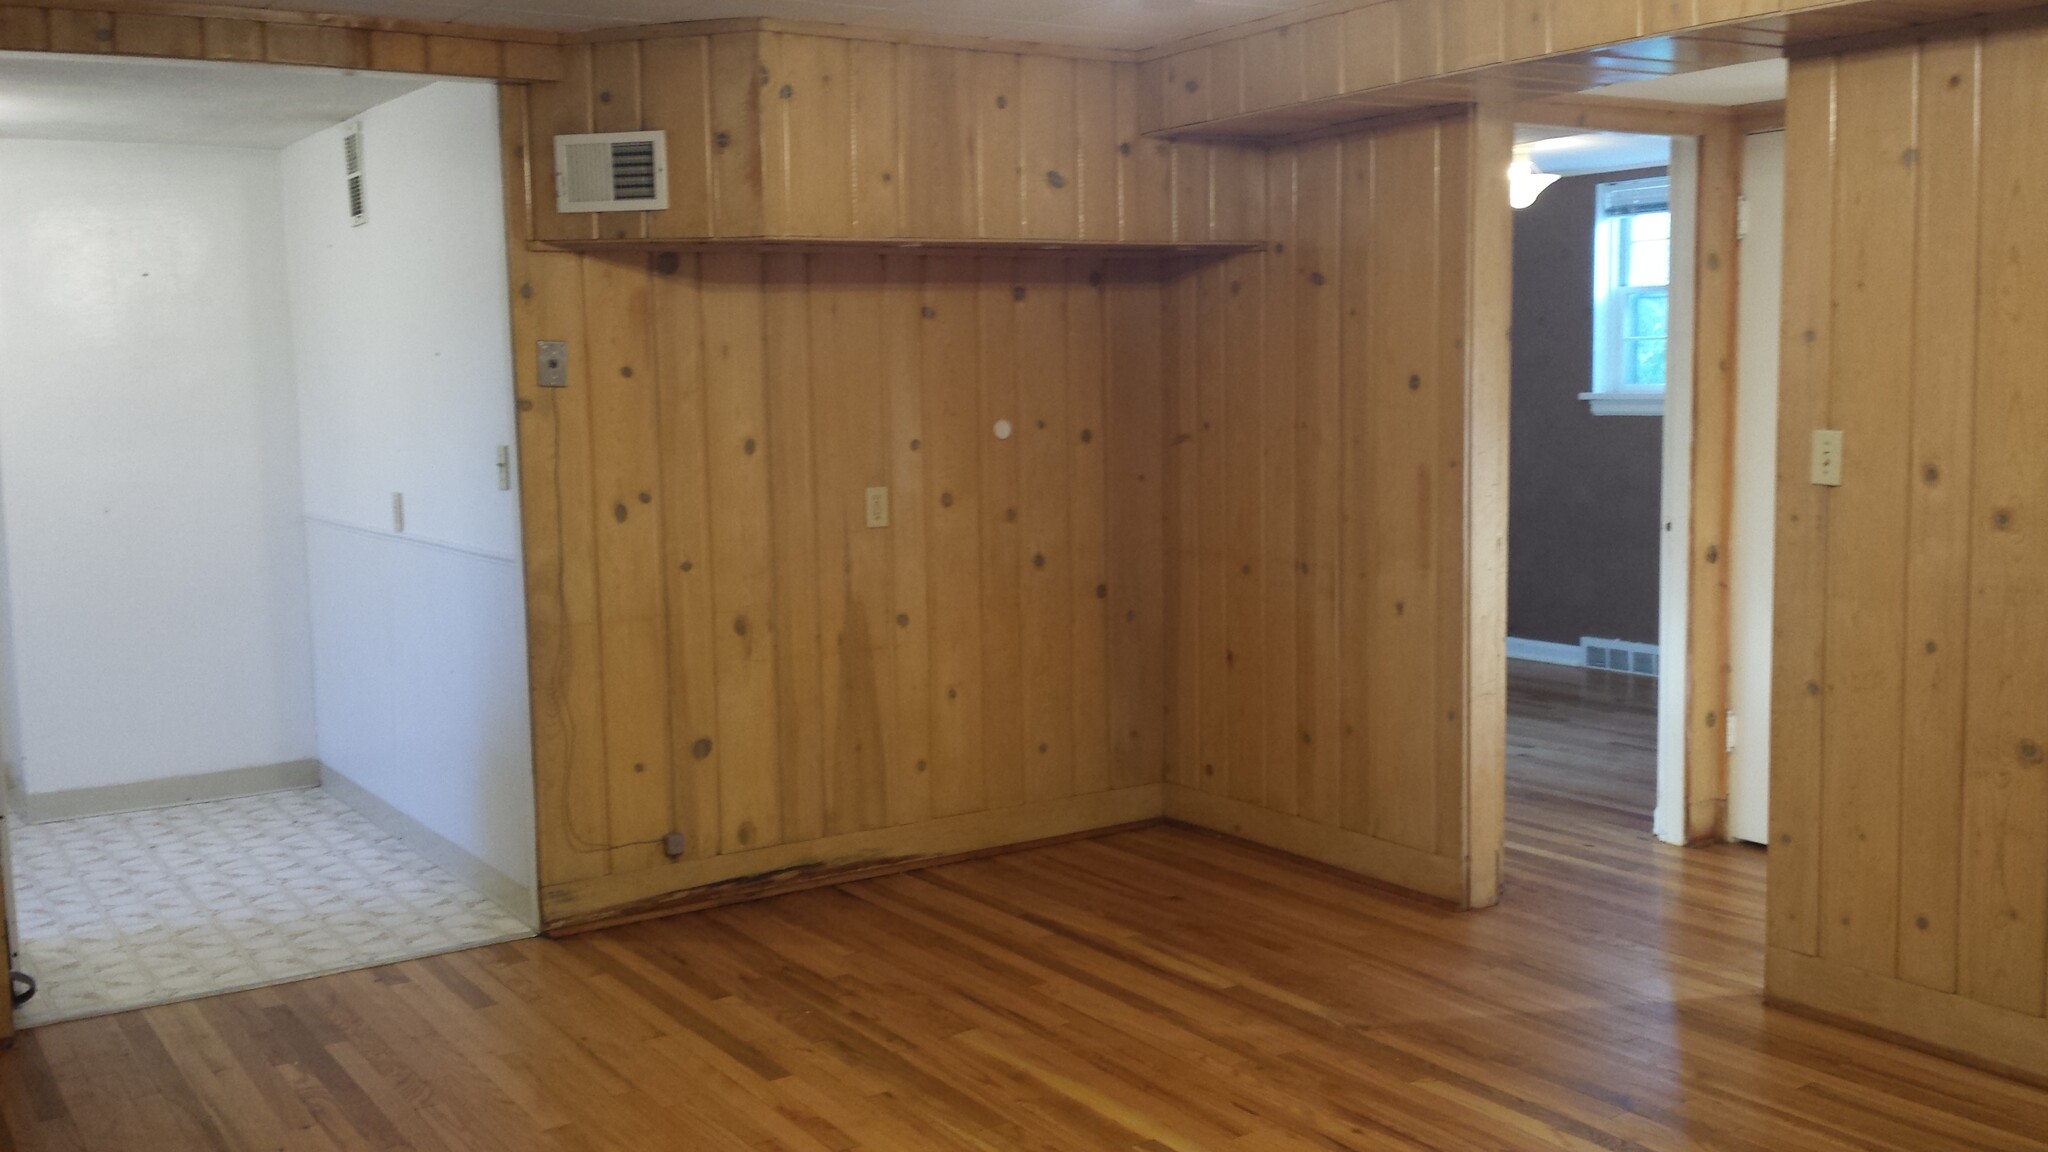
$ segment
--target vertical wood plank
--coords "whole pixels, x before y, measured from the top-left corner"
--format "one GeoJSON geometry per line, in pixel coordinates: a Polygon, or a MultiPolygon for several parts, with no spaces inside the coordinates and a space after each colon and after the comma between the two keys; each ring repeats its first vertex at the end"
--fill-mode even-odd
{"type": "Polygon", "coordinates": [[[1960,868],[1966,653],[1968,633],[1972,469],[1979,269],[1978,44],[1964,39],[1932,42],[1923,49],[1918,97],[1916,229],[1908,534],[1905,586],[1903,714],[1901,796],[1900,859],[1911,862],[1900,874],[1898,955],[1900,978],[1941,991],[1956,990],[1960,868]]]}
{"type": "Polygon", "coordinates": [[[1510,441],[1513,214],[1507,203],[1505,158],[1513,145],[1512,108],[1496,93],[1488,93],[1463,123],[1456,126],[1466,141],[1447,144],[1443,202],[1447,205],[1443,244],[1446,381],[1461,380],[1462,395],[1447,396],[1443,425],[1447,456],[1455,452],[1454,475],[1462,475],[1463,539],[1444,551],[1445,619],[1438,625],[1450,637],[1463,628],[1459,652],[1441,672],[1438,706],[1448,728],[1440,754],[1438,855],[1463,856],[1467,868],[1464,901],[1468,907],[1488,907],[1500,901],[1505,840],[1507,705],[1506,663],[1509,461],[1503,447],[1510,441]],[[1466,237],[1463,251],[1449,238],[1466,237]]]}
{"type": "MultiPolygon", "coordinates": [[[[590,45],[591,93],[591,131],[604,133],[640,131],[646,127],[642,114],[642,77],[640,44],[633,41],[615,41],[590,45]]],[[[609,212],[592,214],[599,238],[621,240],[645,238],[648,234],[648,212],[609,212]]]]}
{"type": "MultiPolygon", "coordinates": [[[[1108,680],[1109,591],[1110,565],[1108,561],[1105,398],[1110,341],[1124,336],[1107,332],[1105,266],[1079,260],[1070,271],[1067,331],[1066,459],[1069,471],[1067,513],[1072,561],[1067,595],[1072,606],[1071,663],[1067,670],[1074,752],[1074,794],[1092,794],[1110,787],[1108,680]]],[[[1142,393],[1163,409],[1167,397],[1156,386],[1142,393]]],[[[1164,605],[1154,601],[1154,616],[1161,614],[1164,605]]]]}
{"type": "Polygon", "coordinates": [[[1116,261],[1107,269],[1105,295],[1109,356],[1103,420],[1107,494],[1104,516],[1108,532],[1110,787],[1125,788],[1161,780],[1163,756],[1165,616],[1164,445],[1161,399],[1168,385],[1163,373],[1165,340],[1158,270],[1143,261],[1116,261]]]}
{"type": "Polygon", "coordinates": [[[968,101],[973,125],[974,198],[975,210],[973,235],[979,238],[1009,238],[1023,235],[1022,172],[1022,129],[1019,112],[1021,72],[1020,57],[1010,53],[976,52],[967,54],[968,86],[948,96],[968,101]]]}
{"type": "Polygon", "coordinates": [[[1369,325],[1358,318],[1374,316],[1383,279],[1379,270],[1377,185],[1373,174],[1385,136],[1375,134],[1347,139],[1342,154],[1338,258],[1343,322],[1340,326],[1338,525],[1340,696],[1337,724],[1340,738],[1336,824],[1350,831],[1369,831],[1375,817],[1370,744],[1376,719],[1371,712],[1375,665],[1387,656],[1371,644],[1370,607],[1379,601],[1372,572],[1378,560],[1373,541],[1376,517],[1372,443],[1375,403],[1371,361],[1377,342],[1369,325]]]}
{"type": "Polygon", "coordinates": [[[767,144],[768,182],[774,194],[770,201],[786,205],[780,228],[788,234],[800,236],[843,236],[851,232],[855,177],[853,169],[854,109],[848,40],[805,35],[776,35],[780,56],[779,71],[772,77],[763,109],[771,125],[767,144]]]}
{"type": "Polygon", "coordinates": [[[1074,605],[1071,579],[1075,561],[1071,527],[1068,394],[1071,369],[1066,336],[1069,327],[1066,259],[1054,255],[1020,259],[1018,273],[1022,295],[1017,308],[1017,398],[1015,426],[1019,480],[1018,519],[1022,691],[1016,701],[1023,713],[1024,791],[1027,802],[1040,802],[1074,794],[1075,734],[1073,724],[1074,605]]]}
{"type": "Polygon", "coordinates": [[[1145,138],[1141,133],[1140,105],[1143,70],[1138,66],[1121,65],[1116,72],[1116,130],[1118,161],[1119,228],[1116,236],[1122,240],[1147,242],[1170,239],[1173,235],[1172,204],[1173,173],[1172,146],[1168,141],[1145,138]]]}
{"type": "Polygon", "coordinates": [[[1833,320],[1835,343],[1830,421],[1856,446],[1856,480],[1829,491],[1825,679],[1822,842],[1821,952],[1832,960],[1888,976],[1896,970],[1900,746],[1901,654],[1904,645],[1905,495],[1908,471],[1912,302],[1914,171],[1902,161],[1914,146],[1913,94],[1918,53],[1905,48],[1844,57],[1838,69],[1838,160],[1833,320]]]}
{"type": "MultiPolygon", "coordinates": [[[[651,353],[648,258],[638,255],[587,259],[584,263],[584,299],[592,453],[593,502],[584,513],[596,522],[596,557],[611,831],[615,870],[622,870],[620,849],[657,842],[673,829],[666,586],[662,539],[661,477],[659,381],[651,353]]],[[[626,853],[623,861],[643,865],[650,861],[643,853],[626,853]]]]}
{"type": "Polygon", "coordinates": [[[540,240],[592,239],[597,235],[594,213],[563,214],[556,211],[554,138],[559,135],[592,132],[592,56],[588,45],[570,45],[563,48],[563,79],[529,86],[530,128],[526,143],[534,193],[532,207],[533,237],[540,240]]]}
{"type": "Polygon", "coordinates": [[[1017,102],[1021,148],[1022,222],[1020,236],[1071,239],[1081,236],[1082,171],[1080,157],[1080,129],[1076,99],[1076,63],[1070,59],[1028,54],[1021,58],[1017,102]]]}
{"type": "Polygon", "coordinates": [[[1341,356],[1344,343],[1343,220],[1342,201],[1346,151],[1366,144],[1333,139],[1300,146],[1296,177],[1295,273],[1300,294],[1297,329],[1299,500],[1298,531],[1302,559],[1297,629],[1301,749],[1297,761],[1297,811],[1305,818],[1326,825],[1340,822],[1341,714],[1345,678],[1340,657],[1341,627],[1338,604],[1344,441],[1341,356]]]}
{"type": "Polygon", "coordinates": [[[684,835],[686,858],[717,855],[721,846],[721,738],[718,727],[717,610],[713,593],[706,369],[699,258],[666,254],[657,258],[652,297],[655,360],[659,367],[664,561],[667,585],[672,762],[675,766],[672,826],[684,835]]]}
{"type": "MultiPolygon", "coordinates": [[[[761,130],[763,71],[760,36],[750,33],[724,33],[710,36],[708,47],[711,142],[712,225],[714,236],[739,237],[764,235],[766,227],[764,156],[761,130]]],[[[564,65],[573,70],[572,59],[564,65]]]]}
{"type": "Polygon", "coordinates": [[[888,417],[882,357],[881,261],[879,256],[838,254],[813,258],[812,303],[814,438],[817,448],[818,560],[826,726],[825,827],[828,835],[879,827],[886,823],[891,717],[884,709],[895,700],[893,624],[890,619],[892,571],[888,531],[866,526],[866,491],[889,482],[888,417]]]}
{"type": "Polygon", "coordinates": [[[773,630],[776,601],[771,456],[778,448],[769,438],[765,352],[769,340],[764,305],[764,258],[746,253],[719,253],[702,256],[706,437],[715,654],[719,687],[717,702],[721,851],[730,852],[781,844],[784,837],[776,641],[773,630]]]}
{"type": "Polygon", "coordinates": [[[1227,322],[1228,268],[1219,262],[1203,265],[1197,275],[1195,352],[1197,390],[1195,439],[1199,558],[1197,577],[1200,646],[1195,658],[1199,687],[1200,786],[1205,790],[1227,791],[1231,726],[1235,711],[1230,695],[1229,596],[1232,549],[1228,475],[1229,342],[1237,333],[1227,322]]]}
{"type": "Polygon", "coordinates": [[[1416,772],[1415,765],[1434,765],[1436,726],[1410,721],[1431,711],[1437,659],[1434,507],[1440,479],[1435,468],[1439,390],[1446,387],[1437,359],[1439,253],[1435,214],[1440,126],[1426,123],[1386,130],[1375,139],[1374,205],[1369,243],[1374,253],[1367,328],[1365,399],[1372,407],[1365,434],[1364,490],[1375,504],[1367,548],[1372,561],[1361,599],[1349,607],[1365,616],[1363,648],[1373,662],[1365,711],[1371,722],[1365,736],[1371,835],[1425,851],[1434,850],[1436,836],[1434,772],[1416,772]]]}
{"type": "Polygon", "coordinates": [[[1825,57],[1793,62],[1788,80],[1785,208],[1788,243],[1783,286],[1773,643],[1771,834],[1766,933],[1772,946],[1812,955],[1819,952],[1821,769],[1823,755],[1824,595],[1828,577],[1826,498],[1822,490],[1808,484],[1811,431],[1828,427],[1831,350],[1831,270],[1834,265],[1834,62],[1825,57]]]}
{"type": "MultiPolygon", "coordinates": [[[[0,50],[29,51],[50,51],[51,33],[48,10],[37,8],[9,8],[0,8],[0,50]]],[[[258,50],[260,58],[260,40],[258,50]]]]}
{"type": "Polygon", "coordinates": [[[977,121],[974,104],[962,93],[969,83],[968,54],[929,46],[905,45],[898,50],[902,92],[898,101],[899,133],[903,149],[903,188],[904,230],[908,235],[947,239],[976,235],[977,121]]]}
{"type": "Polygon", "coordinates": [[[514,372],[533,745],[539,882],[546,886],[603,875],[608,870],[610,834],[590,521],[581,510],[589,508],[588,389],[539,389],[535,341],[562,340],[574,351],[583,348],[582,262],[571,255],[528,253],[520,231],[527,204],[517,149],[527,137],[525,88],[500,90],[500,119],[507,176],[505,184],[514,372]]]}
{"type": "Polygon", "coordinates": [[[931,576],[933,557],[928,545],[931,498],[928,482],[921,346],[924,260],[913,257],[886,257],[882,313],[883,364],[887,379],[890,443],[889,450],[894,581],[895,719],[889,753],[887,808],[889,823],[899,825],[929,819],[932,813],[932,659],[931,576]]]}
{"type": "MultiPolygon", "coordinates": [[[[1202,542],[1200,388],[1203,317],[1200,275],[1180,261],[1167,265],[1171,279],[1164,295],[1163,339],[1166,446],[1164,457],[1166,494],[1163,551],[1170,567],[1162,609],[1166,617],[1166,677],[1169,714],[1164,749],[1167,783],[1194,789],[1204,780],[1201,738],[1201,687],[1205,670],[1201,633],[1202,542]]],[[[1120,547],[1110,551],[1112,594],[1126,583],[1118,576],[1125,558],[1120,547]]],[[[1107,401],[1114,401],[1124,387],[1114,359],[1107,401]]],[[[1113,640],[1121,635],[1113,603],[1111,617],[1113,640]]],[[[1112,478],[1120,476],[1121,462],[1111,453],[1112,478]]],[[[1114,356],[1123,348],[1121,331],[1111,345],[1114,356]]],[[[1115,502],[1107,512],[1111,525],[1117,525],[1115,502]]],[[[1112,646],[1112,670],[1120,654],[1112,646]]],[[[1112,307],[1110,317],[1114,323],[1120,314],[1112,307]]],[[[1112,540],[1122,540],[1113,527],[1112,540]]],[[[1114,408],[1104,415],[1107,425],[1114,408]]]]}
{"type": "Polygon", "coordinates": [[[426,71],[442,76],[459,76],[485,78],[496,78],[504,72],[500,42],[481,38],[454,36],[426,36],[425,41],[426,71]]]}
{"type": "Polygon", "coordinates": [[[1115,240],[1121,233],[1119,174],[1120,170],[1117,77],[1120,66],[1109,61],[1075,61],[1074,94],[1077,130],[1076,167],[1072,180],[1077,189],[1078,213],[1077,237],[1093,240],[1115,240]]]}
{"type": "MultiPolygon", "coordinates": [[[[423,34],[374,30],[370,34],[370,68],[375,71],[398,72],[424,72],[428,70],[427,39],[423,34]]],[[[257,32],[257,39],[260,45],[260,26],[257,32]]],[[[256,56],[260,60],[260,47],[256,56]]]]}
{"type": "Polygon", "coordinates": [[[1743,137],[1737,125],[1725,118],[1712,123],[1698,140],[1698,167],[1693,350],[1691,493],[1688,588],[1685,772],[1687,837],[1694,841],[1717,841],[1725,837],[1728,788],[1727,738],[1723,725],[1730,701],[1730,552],[1732,527],[1738,247],[1743,137]]]}
{"type": "Polygon", "coordinates": [[[981,726],[989,808],[1012,807],[1025,801],[1025,730],[1020,703],[1022,695],[1021,563],[1018,389],[1019,335],[1016,316],[1021,285],[1014,257],[979,257],[975,290],[980,342],[978,347],[979,419],[973,433],[980,470],[980,534],[981,617],[976,624],[982,644],[981,726]],[[1001,420],[1013,427],[1009,439],[1000,439],[993,429],[1001,420]]]}
{"type": "Polygon", "coordinates": [[[667,37],[641,42],[641,98],[645,123],[668,130],[669,203],[667,209],[647,214],[648,235],[659,237],[697,237],[713,235],[713,132],[711,114],[709,39],[704,37],[667,37]]]}
{"type": "Polygon", "coordinates": [[[2048,394],[2040,386],[2039,367],[2048,356],[2048,231],[2042,228],[2048,156],[2038,145],[2040,109],[2048,105],[2048,29],[2032,28],[1988,36],[1982,55],[1981,269],[1969,638],[1959,985],[1965,997],[2032,1016],[2042,1016],[2048,989],[2048,759],[2042,700],[2048,700],[2048,653],[2038,641],[2048,633],[2048,459],[2039,448],[2048,434],[2048,394]]]}
{"type": "Polygon", "coordinates": [[[812,423],[812,376],[807,262],[804,256],[777,253],[764,259],[765,381],[775,581],[773,632],[778,700],[782,827],[785,842],[819,838],[824,829],[825,721],[822,681],[815,465],[816,453],[812,423]]]}
{"type": "Polygon", "coordinates": [[[1272,238],[1273,250],[1254,258],[1260,263],[1263,347],[1261,352],[1263,460],[1259,525],[1263,535],[1258,566],[1264,582],[1262,671],[1264,677],[1262,806],[1290,814],[1298,811],[1299,686],[1296,641],[1296,598],[1300,589],[1297,504],[1301,496],[1296,470],[1299,428],[1296,302],[1299,286],[1294,264],[1298,242],[1295,217],[1298,150],[1286,149],[1267,156],[1266,231],[1272,238]]]}
{"type": "Polygon", "coordinates": [[[1228,544],[1224,557],[1226,683],[1230,709],[1226,792],[1236,800],[1259,803],[1265,794],[1265,639],[1267,574],[1262,553],[1265,467],[1266,345],[1262,311],[1264,292],[1262,255],[1232,257],[1221,269],[1225,279],[1219,322],[1227,327],[1221,448],[1225,484],[1224,534],[1228,544]]]}
{"type": "Polygon", "coordinates": [[[114,14],[113,31],[113,51],[126,55],[141,55],[193,59],[203,56],[203,29],[200,21],[194,17],[138,12],[119,12],[114,14]]]}
{"type": "Polygon", "coordinates": [[[978,264],[973,258],[936,258],[928,263],[921,314],[921,382],[926,458],[931,634],[933,753],[930,784],[934,815],[944,816],[986,809],[988,788],[981,719],[983,696],[980,443],[981,435],[978,352],[980,323],[975,292],[978,264]]]}
{"type": "Polygon", "coordinates": [[[854,41],[850,46],[850,74],[847,81],[851,99],[853,187],[852,226],[854,234],[864,236],[902,235],[902,142],[899,106],[898,45],[873,41],[854,41]]]}

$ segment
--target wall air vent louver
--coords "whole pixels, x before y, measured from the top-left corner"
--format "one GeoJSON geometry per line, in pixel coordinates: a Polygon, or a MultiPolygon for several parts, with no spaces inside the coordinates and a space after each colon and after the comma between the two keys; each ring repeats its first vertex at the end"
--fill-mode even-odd
{"type": "Polygon", "coordinates": [[[351,226],[359,226],[365,223],[366,215],[363,135],[360,123],[349,123],[344,127],[343,144],[347,200],[351,226]]]}
{"type": "Polygon", "coordinates": [[[664,210],[668,205],[668,184],[666,174],[665,131],[567,135],[555,136],[557,210],[561,213],[664,210]]]}

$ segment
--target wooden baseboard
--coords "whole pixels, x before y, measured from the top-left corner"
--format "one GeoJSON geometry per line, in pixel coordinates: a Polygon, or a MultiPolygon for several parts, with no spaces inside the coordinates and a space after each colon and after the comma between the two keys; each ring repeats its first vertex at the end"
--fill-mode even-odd
{"type": "Polygon", "coordinates": [[[659,868],[544,886],[541,899],[544,933],[557,936],[1003,852],[1020,850],[1157,823],[1162,811],[1161,786],[1156,784],[1014,808],[947,817],[901,827],[878,829],[712,857],[684,860],[659,868]]]}
{"type": "Polygon", "coordinates": [[[2048,1088],[2048,1018],[2026,1015],[1777,947],[1767,950],[1766,997],[1768,1003],[2008,1077],[2048,1088]]]}
{"type": "Polygon", "coordinates": [[[1208,792],[1168,784],[1164,788],[1167,820],[1219,832],[1395,887],[1463,907],[1466,898],[1463,862],[1456,858],[1437,856],[1334,826],[1319,823],[1208,792]]]}

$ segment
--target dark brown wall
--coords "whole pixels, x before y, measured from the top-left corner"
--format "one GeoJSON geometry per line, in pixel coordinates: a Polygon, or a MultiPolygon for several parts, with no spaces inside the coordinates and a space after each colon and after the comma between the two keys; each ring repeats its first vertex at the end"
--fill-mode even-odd
{"type": "Polygon", "coordinates": [[[1591,388],[1592,305],[1590,296],[1595,188],[1602,181],[1656,174],[1654,170],[1623,175],[1560,179],[1534,206],[1516,213],[1513,339],[1512,459],[1509,552],[1509,636],[1574,644],[1583,636],[1651,642],[1657,639],[1662,418],[1631,416],[1594,417],[1579,395],[1591,388]]]}

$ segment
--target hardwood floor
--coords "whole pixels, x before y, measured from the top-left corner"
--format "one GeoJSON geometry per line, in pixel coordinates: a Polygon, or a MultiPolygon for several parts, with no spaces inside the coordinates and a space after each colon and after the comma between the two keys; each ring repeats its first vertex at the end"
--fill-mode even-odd
{"type": "Polygon", "coordinates": [[[1509,892],[1500,909],[1457,915],[1236,843],[1166,826],[621,928],[560,942],[527,941],[221,998],[33,1030],[0,1060],[0,1148],[177,1152],[189,1149],[645,1150],[1224,1149],[2048,1149],[2048,1094],[1760,1004],[1763,855],[1753,848],[1670,849],[1648,838],[1650,706],[1576,674],[1518,667],[1511,749],[1509,892]]]}

